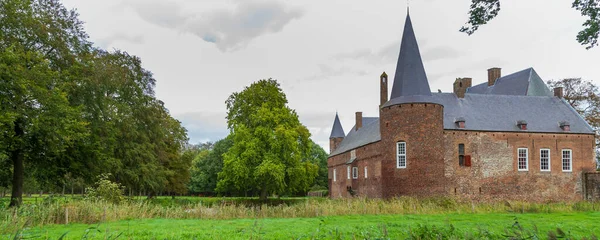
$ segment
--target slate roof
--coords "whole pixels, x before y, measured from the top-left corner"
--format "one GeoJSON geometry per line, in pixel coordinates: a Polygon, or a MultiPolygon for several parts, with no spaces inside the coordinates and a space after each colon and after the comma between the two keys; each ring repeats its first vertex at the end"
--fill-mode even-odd
{"type": "Polygon", "coordinates": [[[516,95],[539,96],[553,96],[552,92],[548,88],[541,78],[532,67],[500,78],[498,78],[492,86],[488,86],[487,82],[473,86],[467,89],[467,93],[489,94],[504,95],[516,95]]]}
{"type": "Polygon", "coordinates": [[[430,96],[431,92],[427,78],[422,61],[409,13],[407,14],[401,45],[394,78],[394,81],[390,98],[391,99],[403,96],[418,95],[423,95],[430,96]]]}
{"type": "Polygon", "coordinates": [[[330,136],[330,140],[332,138],[337,138],[341,137],[341,138],[345,137],[345,134],[339,119],[337,112],[336,113],[336,114],[334,122],[330,136]]]}
{"type": "MultiPolygon", "coordinates": [[[[437,103],[444,106],[444,115],[443,119],[444,129],[451,130],[497,131],[506,132],[564,133],[560,126],[561,122],[570,122],[570,133],[594,134],[593,130],[587,123],[564,99],[552,96],[525,96],[511,95],[465,94],[465,98],[459,98],[453,93],[432,93],[432,96],[427,97],[428,102],[437,103]],[[527,130],[520,130],[516,124],[521,120],[527,121],[527,130]],[[459,129],[456,124],[456,119],[465,119],[465,129],[459,129]]],[[[336,151],[332,152],[331,156],[339,154],[380,140],[379,123],[378,118],[363,118],[363,127],[357,131],[353,130],[348,135],[340,144],[336,151]]],[[[415,98],[414,96],[406,96],[398,99],[408,99],[415,98]]]]}
{"type": "Polygon", "coordinates": [[[366,145],[370,143],[375,142],[380,140],[379,118],[375,117],[363,117],[362,123],[363,127],[356,130],[354,125],[352,129],[348,134],[338,146],[336,150],[331,153],[331,156],[340,154],[356,148],[362,146],[366,145]]]}

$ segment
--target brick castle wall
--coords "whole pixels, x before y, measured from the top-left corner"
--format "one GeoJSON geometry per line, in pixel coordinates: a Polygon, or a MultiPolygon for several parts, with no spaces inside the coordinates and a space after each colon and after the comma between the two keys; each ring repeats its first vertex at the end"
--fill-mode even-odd
{"type": "Polygon", "coordinates": [[[391,197],[404,195],[423,196],[441,195],[445,194],[444,160],[443,155],[444,151],[443,144],[443,106],[429,103],[416,103],[396,105],[380,109],[380,119],[381,143],[378,148],[382,155],[382,169],[383,197],[391,197]],[[396,155],[396,144],[400,141],[406,141],[407,168],[397,168],[396,155]]]}

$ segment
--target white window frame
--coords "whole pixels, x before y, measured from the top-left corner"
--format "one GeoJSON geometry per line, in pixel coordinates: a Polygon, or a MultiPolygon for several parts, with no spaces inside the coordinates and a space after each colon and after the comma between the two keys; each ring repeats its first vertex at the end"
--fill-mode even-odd
{"type": "Polygon", "coordinates": [[[517,151],[517,167],[518,171],[528,171],[528,148],[518,148],[517,151]],[[520,154],[521,150],[525,150],[525,167],[523,170],[520,166],[520,162],[521,158],[520,154]]]}
{"type": "Polygon", "coordinates": [[[351,175],[350,177],[351,172],[349,171],[351,171],[351,167],[349,166],[347,166],[347,179],[351,179],[351,175]]]}
{"type": "Polygon", "coordinates": [[[397,168],[402,168],[402,169],[407,167],[407,151],[406,142],[405,142],[399,141],[401,142],[397,142],[397,147],[396,151],[397,159],[397,168]],[[401,157],[404,157],[404,163],[405,164],[401,165],[401,160],[400,162],[401,157]],[[400,151],[400,146],[404,146],[403,147],[404,152],[402,154],[400,151]]]}
{"type": "Polygon", "coordinates": [[[355,150],[351,150],[351,155],[350,160],[352,160],[356,159],[356,150],[354,149],[355,150]]]}
{"type": "Polygon", "coordinates": [[[336,182],[337,181],[336,170],[334,167],[333,172],[333,181],[336,182]]]}
{"type": "Polygon", "coordinates": [[[542,148],[541,150],[540,148],[540,171],[545,172],[550,172],[551,170],[551,153],[550,149],[546,148],[542,148]],[[542,166],[543,155],[542,153],[543,151],[547,151],[547,156],[548,164],[547,162],[548,168],[549,169],[543,169],[542,166]]]}
{"type": "Polygon", "coordinates": [[[367,166],[365,166],[364,169],[364,175],[365,179],[368,178],[367,170],[367,166]]]}
{"type": "Polygon", "coordinates": [[[359,174],[358,173],[358,167],[353,167],[352,170],[352,178],[354,179],[358,179],[359,174]]]}
{"type": "Polygon", "coordinates": [[[561,167],[563,172],[572,172],[573,166],[573,154],[571,149],[562,149],[561,154],[562,161],[561,162],[561,167]],[[565,160],[568,159],[569,161],[569,169],[565,170],[565,160]],[[565,158],[565,152],[567,152],[569,153],[569,157],[567,158],[565,158]]]}

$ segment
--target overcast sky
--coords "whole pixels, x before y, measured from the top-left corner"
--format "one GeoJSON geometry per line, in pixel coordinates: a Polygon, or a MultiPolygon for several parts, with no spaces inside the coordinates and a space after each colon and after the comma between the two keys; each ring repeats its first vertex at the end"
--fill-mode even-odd
{"type": "MultiPolygon", "coordinates": [[[[278,79],[287,96],[290,107],[297,110],[301,121],[311,131],[313,139],[328,151],[328,139],[336,110],[347,133],[354,124],[354,113],[361,110],[364,116],[377,118],[379,99],[379,75],[385,70],[393,80],[406,13],[406,1],[390,0],[310,0],[294,1],[272,0],[112,0],[95,1],[64,0],[66,7],[77,9],[93,42],[106,49],[120,49],[141,57],[144,67],[153,72],[157,81],[156,96],[163,100],[173,116],[181,121],[188,131],[192,143],[219,140],[228,134],[225,119],[225,101],[231,93],[238,92],[256,80],[270,78],[278,79]]],[[[578,77],[600,84],[600,47],[587,50],[576,42],[575,37],[584,20],[576,10],[570,8],[572,1],[562,0],[502,0],[502,10],[499,16],[472,36],[457,31],[467,20],[469,0],[411,0],[410,5],[411,17],[432,91],[452,92],[452,82],[458,77],[472,77],[475,84],[487,81],[487,68],[501,67],[503,76],[532,66],[544,80],[578,77]]]]}

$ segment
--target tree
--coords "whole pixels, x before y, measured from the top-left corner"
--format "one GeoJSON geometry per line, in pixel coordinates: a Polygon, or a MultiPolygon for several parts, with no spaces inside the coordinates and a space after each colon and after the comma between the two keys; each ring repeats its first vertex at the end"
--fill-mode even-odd
{"type": "Polygon", "coordinates": [[[315,143],[311,139],[311,144],[310,161],[314,164],[318,166],[318,175],[315,179],[314,185],[316,185],[322,188],[328,188],[328,172],[327,161],[328,155],[322,147],[315,143]]]}
{"type": "MultiPolygon", "coordinates": [[[[585,81],[580,78],[567,78],[556,81],[548,81],[547,83],[551,88],[562,87],[564,100],[572,106],[586,121],[592,127],[595,132],[596,149],[597,153],[600,146],[600,89],[590,81],[585,81]]],[[[596,155],[600,157],[600,153],[596,155]]]]}
{"type": "MultiPolygon", "coordinates": [[[[61,151],[83,136],[85,123],[80,121],[78,109],[69,105],[66,92],[68,88],[68,80],[73,78],[76,72],[67,71],[77,64],[77,53],[88,51],[90,45],[75,12],[66,10],[57,0],[8,0],[0,2],[0,62],[0,125],[2,152],[9,156],[13,170],[11,206],[19,206],[22,201],[25,163],[35,167],[44,165],[51,166],[56,160],[61,151]]],[[[40,168],[40,173],[46,169],[40,168]]]]}
{"type": "Polygon", "coordinates": [[[191,171],[192,178],[189,185],[190,192],[203,193],[214,194],[217,186],[218,174],[223,170],[223,155],[230,149],[233,144],[231,137],[229,136],[214,143],[211,150],[205,150],[199,153],[194,160],[193,167],[191,171]]]}
{"type": "Polygon", "coordinates": [[[287,99],[276,80],[268,79],[255,82],[241,92],[232,94],[226,102],[228,112],[227,121],[233,143],[232,147],[224,154],[224,162],[223,169],[218,175],[217,192],[259,193],[260,199],[265,200],[269,194],[290,194],[307,191],[317,174],[319,168],[308,160],[311,146],[309,138],[310,134],[307,128],[300,123],[296,112],[287,106],[287,99]]]}
{"type": "MultiPolygon", "coordinates": [[[[571,7],[581,12],[582,16],[588,18],[583,24],[584,29],[577,34],[577,40],[581,45],[585,45],[587,50],[596,46],[598,46],[598,39],[600,31],[600,1],[596,0],[574,0],[571,7]]],[[[466,26],[461,27],[460,31],[470,35],[477,31],[479,27],[486,24],[497,16],[500,11],[500,0],[472,0],[469,12],[469,19],[466,26]]]]}

